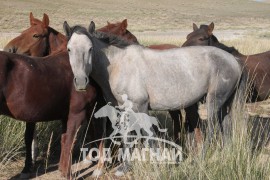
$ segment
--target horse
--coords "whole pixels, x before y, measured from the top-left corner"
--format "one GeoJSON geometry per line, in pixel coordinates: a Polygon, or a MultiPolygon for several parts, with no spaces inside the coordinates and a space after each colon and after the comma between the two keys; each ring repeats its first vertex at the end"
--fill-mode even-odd
{"type": "MultiPolygon", "coordinates": [[[[133,110],[136,112],[148,113],[149,106],[153,110],[179,110],[177,109],[188,107],[206,97],[206,101],[208,113],[208,136],[209,142],[212,142],[215,135],[214,129],[218,121],[219,127],[217,130],[223,132],[222,120],[227,113],[227,106],[232,100],[239,85],[239,95],[244,93],[246,78],[245,74],[242,75],[242,64],[230,54],[224,51],[214,47],[188,47],[165,50],[154,50],[138,45],[121,46],[121,43],[117,46],[111,45],[107,42],[101,41],[91,35],[94,31],[94,26],[92,21],[88,29],[81,26],[76,26],[70,27],[65,20],[63,27],[68,39],[67,47],[71,66],[74,76],[74,85],[76,90],[83,90],[88,86],[90,76],[99,84],[107,101],[112,103],[115,106],[123,103],[121,96],[125,93],[133,103],[133,110]]],[[[127,169],[128,164],[127,162],[118,168],[116,174],[121,176],[127,169]]]]}
{"type": "Polygon", "coordinates": [[[265,100],[269,98],[270,92],[270,74],[268,73],[270,70],[270,50],[262,53],[251,55],[245,55],[241,54],[238,50],[233,47],[229,47],[219,42],[217,38],[213,33],[214,28],[214,24],[213,22],[208,25],[200,25],[200,29],[194,22],[193,25],[193,32],[187,35],[187,39],[183,46],[192,46],[196,45],[211,46],[217,47],[230,53],[241,60],[245,65],[246,68],[249,73],[249,79],[252,80],[252,91],[248,99],[250,102],[261,101],[265,100]]]}
{"type": "MultiPolygon", "coordinates": [[[[98,90],[96,85],[91,82],[84,92],[76,92],[73,86],[73,74],[70,67],[68,51],[64,51],[57,54],[41,58],[37,58],[16,54],[5,52],[0,52],[0,60],[1,74],[0,79],[1,97],[0,95],[1,108],[0,113],[25,122],[31,124],[30,128],[34,128],[36,122],[44,121],[61,120],[62,124],[61,149],[61,154],[59,168],[65,176],[69,176],[70,156],[70,152],[72,152],[72,146],[74,142],[74,137],[82,122],[91,115],[89,109],[93,109],[93,105],[96,101],[98,90]]],[[[22,171],[21,176],[24,178],[29,177],[32,165],[31,150],[31,145],[33,137],[33,129],[25,133],[26,155],[25,166],[22,171]]]]}
{"type": "MultiPolygon", "coordinates": [[[[186,108],[185,107],[186,116],[185,127],[189,132],[193,132],[193,130],[195,134],[195,138],[197,146],[200,146],[202,142],[202,134],[200,128],[199,129],[200,123],[200,117],[198,113],[198,106],[199,105],[195,104],[191,106],[186,108]]],[[[104,33],[110,32],[110,34],[118,35],[119,37],[123,37],[123,33],[127,32],[131,34],[127,36],[122,39],[126,39],[129,43],[134,44],[138,44],[137,38],[129,31],[126,29],[128,24],[126,19],[125,19],[121,22],[113,23],[107,22],[107,25],[102,28],[97,29],[97,32],[106,32],[104,33]]],[[[182,118],[180,109],[175,111],[169,111],[169,113],[173,121],[174,132],[174,136],[175,142],[176,140],[179,145],[180,141],[178,132],[179,133],[181,131],[182,127],[182,122],[181,124],[182,118]]],[[[159,44],[155,45],[152,45],[146,46],[151,49],[161,50],[165,50],[175,48],[179,48],[179,46],[171,44],[159,44]]]]}

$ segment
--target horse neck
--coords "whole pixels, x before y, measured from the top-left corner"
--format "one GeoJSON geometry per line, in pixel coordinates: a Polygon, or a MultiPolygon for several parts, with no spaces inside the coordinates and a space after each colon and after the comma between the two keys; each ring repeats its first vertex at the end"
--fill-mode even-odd
{"type": "Polygon", "coordinates": [[[55,54],[64,50],[66,50],[67,42],[66,36],[65,36],[59,32],[50,27],[49,28],[49,37],[48,39],[49,43],[48,41],[49,47],[48,46],[49,50],[49,54],[55,54]]]}
{"type": "Polygon", "coordinates": [[[117,101],[113,95],[113,94],[110,87],[109,80],[110,68],[107,68],[113,63],[112,60],[112,56],[116,55],[113,53],[118,53],[115,51],[121,51],[120,48],[115,47],[113,46],[109,46],[106,44],[96,39],[94,39],[94,53],[92,61],[93,66],[91,75],[101,88],[107,102],[111,102],[114,106],[118,105],[117,101]]]}
{"type": "Polygon", "coordinates": [[[219,41],[215,42],[212,42],[212,45],[225,51],[235,56],[235,57],[239,57],[243,56],[238,50],[233,47],[229,47],[224,44],[219,42],[219,41]]]}

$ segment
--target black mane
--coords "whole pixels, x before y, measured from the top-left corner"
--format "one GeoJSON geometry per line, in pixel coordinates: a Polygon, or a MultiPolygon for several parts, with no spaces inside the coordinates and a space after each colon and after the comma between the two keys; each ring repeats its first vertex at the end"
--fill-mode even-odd
{"type": "Polygon", "coordinates": [[[76,25],[70,28],[70,33],[68,37],[67,35],[67,39],[70,40],[71,37],[74,32],[76,32],[78,34],[84,34],[88,36],[90,39],[90,34],[89,33],[85,27],[78,25],[76,25]]]}
{"type": "Polygon", "coordinates": [[[95,31],[93,35],[95,37],[105,43],[109,45],[113,45],[120,48],[124,48],[130,45],[135,44],[139,44],[137,43],[126,40],[123,38],[113,34],[109,33],[102,32],[96,31],[95,31]]]}
{"type": "Polygon", "coordinates": [[[239,51],[232,46],[233,47],[229,47],[222,43],[220,43],[216,37],[217,36],[211,35],[211,41],[212,41],[214,46],[223,50],[227,52],[232,54],[237,53],[238,55],[239,51]]]}
{"type": "Polygon", "coordinates": [[[76,25],[72,27],[71,28],[70,36],[67,37],[69,41],[69,38],[70,40],[72,34],[75,32],[78,34],[84,34],[88,36],[88,37],[92,42],[93,38],[95,38],[109,45],[112,45],[120,48],[124,48],[128,46],[137,43],[130,42],[120,37],[110,33],[100,32],[96,31],[92,34],[90,34],[86,28],[82,26],[78,25],[76,25]]]}

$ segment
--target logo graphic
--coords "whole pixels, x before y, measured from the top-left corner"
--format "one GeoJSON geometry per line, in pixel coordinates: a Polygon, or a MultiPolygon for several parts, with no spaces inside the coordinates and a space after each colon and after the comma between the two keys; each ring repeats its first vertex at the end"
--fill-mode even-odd
{"type": "MultiPolygon", "coordinates": [[[[161,129],[157,119],[144,113],[137,113],[132,110],[133,106],[133,102],[129,100],[127,95],[125,93],[121,96],[123,101],[123,105],[114,107],[109,104],[105,105],[94,114],[95,118],[107,117],[111,122],[113,130],[109,137],[103,139],[110,139],[113,143],[117,145],[121,145],[121,141],[115,140],[121,138],[123,139],[122,143],[131,148],[136,144],[142,140],[144,140],[144,145],[147,146],[150,144],[150,140],[169,145],[171,149],[166,148],[162,148],[162,151],[158,148],[150,148],[150,150],[146,148],[138,149],[139,148],[134,148],[131,155],[129,149],[125,149],[124,152],[120,147],[118,154],[118,160],[134,160],[136,159],[140,161],[145,160],[145,152],[149,150],[150,156],[150,160],[154,159],[159,162],[164,161],[174,163],[178,162],[182,160],[182,148],[178,145],[173,142],[163,139],[154,136],[153,125],[156,126],[159,132],[163,133],[167,132],[167,129],[161,129]],[[143,135],[141,132],[142,129],[148,135],[143,135]],[[131,132],[135,132],[136,134],[131,135],[131,132]]],[[[110,149],[104,147],[103,154],[110,156],[110,149]]],[[[94,150],[90,150],[89,156],[91,156],[91,160],[98,160],[98,157],[93,158],[90,154],[94,150]]],[[[82,147],[81,152],[82,150],[85,157],[87,149],[82,147]]],[[[105,160],[111,161],[110,157],[105,157],[105,160]]],[[[94,151],[99,155],[98,149],[95,148],[94,151]]]]}

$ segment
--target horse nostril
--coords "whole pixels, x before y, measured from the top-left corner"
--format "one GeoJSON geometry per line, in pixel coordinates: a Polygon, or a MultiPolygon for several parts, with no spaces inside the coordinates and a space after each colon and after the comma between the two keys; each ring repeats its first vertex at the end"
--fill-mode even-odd
{"type": "Polygon", "coordinates": [[[85,84],[87,85],[89,82],[89,78],[87,76],[85,79],[85,84]]]}
{"type": "Polygon", "coordinates": [[[11,53],[16,53],[16,49],[17,48],[13,47],[9,49],[8,52],[11,53]]]}

